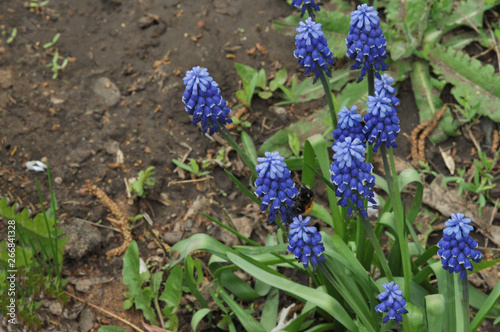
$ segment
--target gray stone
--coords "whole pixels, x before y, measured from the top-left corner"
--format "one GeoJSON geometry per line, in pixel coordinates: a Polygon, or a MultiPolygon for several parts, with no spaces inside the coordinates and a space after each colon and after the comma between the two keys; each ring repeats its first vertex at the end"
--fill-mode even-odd
{"type": "Polygon", "coordinates": [[[105,105],[108,107],[112,107],[116,105],[121,99],[121,95],[120,91],[117,86],[106,77],[101,77],[94,82],[92,89],[96,95],[100,97],[105,105]]]}
{"type": "Polygon", "coordinates": [[[81,312],[79,324],[80,324],[80,331],[83,332],[87,332],[91,330],[94,326],[96,321],[95,313],[94,315],[93,311],[88,307],[81,312]]]}
{"type": "Polygon", "coordinates": [[[172,246],[173,245],[174,245],[182,239],[183,233],[184,232],[171,232],[164,234],[163,239],[166,243],[172,246]]]}
{"type": "Polygon", "coordinates": [[[51,313],[57,316],[61,316],[63,311],[62,305],[58,302],[54,302],[49,305],[49,309],[51,313]]]}
{"type": "Polygon", "coordinates": [[[72,222],[67,224],[64,228],[63,236],[67,237],[68,241],[65,246],[64,251],[65,255],[72,259],[80,259],[89,253],[97,249],[101,246],[102,236],[96,227],[81,219],[75,218],[72,222]]]}

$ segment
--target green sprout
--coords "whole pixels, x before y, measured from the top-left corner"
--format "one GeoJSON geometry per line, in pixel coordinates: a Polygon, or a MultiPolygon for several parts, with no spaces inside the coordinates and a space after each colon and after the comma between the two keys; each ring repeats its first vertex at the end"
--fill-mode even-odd
{"type": "Polygon", "coordinates": [[[30,2],[29,6],[32,8],[37,8],[37,9],[45,6],[49,4],[50,1],[48,0],[43,1],[37,0],[30,0],[30,2]]]}
{"type": "Polygon", "coordinates": [[[138,175],[137,179],[133,182],[131,183],[130,187],[130,191],[134,191],[137,195],[137,196],[142,198],[146,198],[146,193],[148,189],[154,185],[156,181],[152,176],[154,173],[153,171],[155,167],[154,166],[150,166],[144,171],[141,170],[138,174],[138,175]]]}
{"type": "Polygon", "coordinates": [[[17,28],[13,28],[13,29],[10,36],[7,40],[7,44],[8,44],[12,43],[17,35],[17,28]]]}
{"type": "Polygon", "coordinates": [[[197,177],[201,177],[209,174],[211,172],[207,171],[200,172],[200,168],[196,161],[192,158],[189,160],[190,164],[188,165],[183,163],[175,159],[172,159],[172,162],[179,167],[193,174],[197,177]]]}
{"type": "Polygon", "coordinates": [[[52,41],[47,43],[43,45],[43,48],[46,49],[51,47],[55,45],[60,37],[60,33],[58,33],[53,37],[52,41]]]}
{"type": "Polygon", "coordinates": [[[56,79],[57,78],[59,74],[59,70],[63,69],[67,66],[68,60],[67,58],[64,59],[62,64],[60,66],[58,63],[58,58],[59,56],[58,51],[56,51],[53,57],[52,62],[46,65],[47,67],[51,68],[51,69],[53,73],[52,79],[56,79]]]}

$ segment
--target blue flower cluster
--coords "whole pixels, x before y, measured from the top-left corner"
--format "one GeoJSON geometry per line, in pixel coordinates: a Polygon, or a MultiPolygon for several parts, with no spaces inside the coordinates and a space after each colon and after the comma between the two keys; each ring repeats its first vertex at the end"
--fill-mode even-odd
{"type": "Polygon", "coordinates": [[[210,136],[219,130],[219,126],[233,122],[227,117],[230,112],[229,106],[227,108],[227,103],[220,94],[220,90],[217,83],[209,75],[207,69],[197,66],[186,72],[186,76],[183,79],[185,90],[183,94],[182,100],[185,104],[185,109],[189,115],[193,115],[192,126],[200,122],[204,134],[208,131],[210,136]]]}
{"type": "Polygon", "coordinates": [[[387,70],[388,66],[383,60],[387,58],[386,47],[386,41],[383,33],[380,27],[380,20],[378,16],[378,12],[371,6],[363,4],[358,6],[356,10],[351,13],[350,30],[346,39],[347,55],[352,59],[356,60],[355,64],[351,66],[350,70],[361,69],[361,73],[358,79],[358,82],[362,80],[370,66],[373,65],[376,77],[380,78],[380,71],[387,70]]]}
{"type": "Polygon", "coordinates": [[[310,17],[308,17],[305,22],[301,21],[299,22],[299,26],[296,30],[298,34],[295,36],[297,49],[294,52],[294,56],[299,59],[298,61],[300,65],[305,67],[305,74],[315,73],[314,83],[320,76],[320,71],[323,70],[327,76],[332,77],[328,66],[334,64],[333,55],[328,47],[328,43],[321,29],[321,23],[317,23],[310,17]]]}
{"type": "Polygon", "coordinates": [[[386,312],[389,314],[383,318],[383,323],[387,323],[390,319],[398,322],[402,322],[402,314],[408,313],[408,310],[404,308],[407,304],[403,297],[403,293],[400,289],[400,286],[393,281],[389,283],[383,283],[382,285],[386,291],[379,294],[378,299],[383,302],[375,307],[377,312],[386,312]]]}
{"type": "Polygon", "coordinates": [[[345,105],[338,114],[339,118],[338,122],[337,127],[333,132],[333,139],[336,140],[344,141],[346,137],[357,138],[362,142],[366,141],[365,140],[365,136],[362,131],[363,128],[361,115],[356,112],[358,106],[353,105],[350,111],[345,105]]]}
{"type": "Polygon", "coordinates": [[[375,96],[368,96],[367,108],[367,113],[364,117],[365,125],[362,132],[366,135],[367,143],[374,144],[373,151],[376,152],[381,144],[385,141],[386,147],[398,147],[395,141],[400,129],[396,106],[400,103],[399,99],[393,96],[396,92],[395,88],[391,86],[395,79],[384,74],[380,79],[375,79],[375,96]]]}
{"type": "MultiPolygon", "coordinates": [[[[298,9],[301,5],[302,4],[301,10],[302,12],[300,17],[303,17],[304,14],[307,9],[307,7],[311,8],[317,11],[320,11],[320,7],[318,6],[322,5],[322,3],[318,3],[316,4],[314,0],[292,0],[292,1],[291,5],[297,7],[298,9]]],[[[311,15],[314,19],[314,14],[312,11],[309,13],[313,14],[311,15]]]]}
{"type": "Polygon", "coordinates": [[[444,224],[448,227],[443,230],[443,238],[439,241],[438,246],[439,247],[438,254],[441,258],[441,262],[444,269],[450,273],[460,273],[460,278],[463,279],[467,276],[467,271],[473,271],[473,267],[469,259],[477,263],[481,261],[482,256],[480,252],[474,249],[479,245],[476,241],[469,236],[474,227],[468,224],[472,221],[468,218],[464,218],[464,214],[460,213],[455,214],[452,214],[450,219],[444,224]]]}
{"type": "Polygon", "coordinates": [[[357,138],[346,137],[344,141],[337,140],[333,145],[332,148],[335,153],[333,157],[333,161],[330,169],[331,181],[334,185],[336,190],[336,196],[340,198],[337,204],[343,207],[348,207],[347,212],[347,217],[350,217],[354,209],[358,210],[364,218],[368,218],[367,212],[364,206],[364,199],[368,199],[369,202],[376,204],[372,188],[375,183],[375,177],[370,174],[373,168],[372,164],[364,162],[365,158],[364,153],[366,149],[365,145],[357,138]]]}
{"type": "Polygon", "coordinates": [[[258,198],[262,197],[261,207],[261,211],[265,211],[268,207],[270,210],[269,219],[269,223],[273,223],[277,213],[280,213],[282,222],[287,223],[288,218],[291,219],[291,208],[293,204],[293,198],[299,194],[299,192],[290,176],[290,172],[287,168],[283,157],[279,156],[279,152],[266,152],[264,157],[256,158],[259,163],[255,169],[258,175],[258,177],[255,182],[256,189],[254,193],[258,198]]]}
{"type": "Polygon", "coordinates": [[[297,217],[293,217],[293,221],[290,225],[290,230],[288,239],[289,243],[287,250],[291,253],[303,264],[304,268],[307,268],[309,263],[313,266],[313,271],[316,271],[316,265],[320,262],[326,262],[325,257],[321,255],[325,249],[323,244],[321,235],[314,226],[307,226],[309,223],[311,218],[307,216],[304,220],[301,214],[297,217]]]}

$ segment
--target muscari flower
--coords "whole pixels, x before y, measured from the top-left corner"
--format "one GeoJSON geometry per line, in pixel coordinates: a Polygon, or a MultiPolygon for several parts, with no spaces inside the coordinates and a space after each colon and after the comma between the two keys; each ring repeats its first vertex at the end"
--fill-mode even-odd
{"type": "Polygon", "coordinates": [[[336,140],[344,141],[346,137],[359,138],[361,142],[365,142],[365,136],[362,131],[363,128],[361,115],[356,112],[358,106],[353,105],[350,111],[345,105],[338,114],[339,118],[338,122],[337,127],[333,132],[333,139],[336,140]]]}
{"type": "Polygon", "coordinates": [[[361,73],[358,82],[362,81],[369,67],[373,65],[376,77],[380,79],[380,71],[387,70],[388,66],[383,60],[387,58],[386,49],[386,41],[383,33],[380,27],[380,20],[378,16],[378,12],[374,10],[372,6],[363,4],[358,6],[356,10],[351,13],[350,30],[346,39],[347,55],[352,59],[356,59],[355,64],[351,66],[350,70],[361,69],[361,73]]]}
{"type": "Polygon", "coordinates": [[[470,237],[470,232],[474,228],[467,223],[470,223],[470,219],[466,218],[460,213],[456,213],[458,215],[452,214],[452,218],[448,220],[445,224],[448,227],[443,230],[443,237],[438,243],[438,254],[441,258],[441,262],[444,269],[450,273],[460,273],[460,278],[463,279],[467,276],[467,271],[473,271],[473,267],[469,259],[477,263],[481,261],[482,256],[480,252],[474,249],[479,245],[476,241],[470,237]]]}
{"type": "Polygon", "coordinates": [[[294,56],[299,59],[298,61],[300,65],[305,67],[305,74],[315,73],[314,84],[320,76],[320,71],[323,70],[327,76],[332,77],[328,66],[334,64],[333,55],[328,47],[328,43],[321,29],[321,23],[317,23],[310,17],[308,17],[305,22],[301,21],[299,22],[299,26],[296,30],[298,34],[295,36],[297,49],[294,52],[294,56]]]}
{"type": "Polygon", "coordinates": [[[206,68],[202,68],[197,66],[186,72],[186,76],[183,79],[185,90],[183,94],[182,100],[185,104],[185,109],[189,114],[193,116],[192,125],[201,122],[202,129],[204,134],[208,131],[210,136],[218,131],[219,127],[232,122],[231,118],[227,118],[230,111],[226,101],[222,98],[218,85],[209,74],[206,68]]]}
{"type": "Polygon", "coordinates": [[[325,249],[323,244],[321,235],[314,226],[307,226],[310,221],[310,217],[303,218],[301,214],[297,217],[293,217],[293,221],[290,225],[289,238],[288,237],[289,244],[287,249],[289,253],[293,253],[296,259],[297,259],[303,264],[304,268],[307,268],[310,262],[313,267],[314,272],[319,261],[324,262],[327,260],[322,255],[325,249]]]}
{"type": "Polygon", "coordinates": [[[389,283],[383,283],[382,286],[387,290],[378,295],[378,299],[383,302],[375,307],[377,312],[386,312],[389,314],[383,318],[383,323],[387,323],[391,319],[401,323],[402,319],[402,314],[408,313],[408,310],[404,308],[407,304],[405,300],[402,295],[404,293],[400,290],[400,286],[393,281],[389,283]]]}
{"type": "MultiPolygon", "coordinates": [[[[302,4],[301,12],[302,11],[300,18],[301,16],[302,18],[304,14],[307,9],[307,7],[309,7],[317,11],[320,11],[320,7],[319,6],[323,4],[321,3],[315,3],[314,0],[292,0],[292,1],[291,5],[297,7],[298,9],[301,5],[302,4]]],[[[310,16],[314,17],[314,12],[311,11],[312,15],[310,16]]]]}
{"type": "Polygon", "coordinates": [[[375,96],[368,96],[367,108],[367,113],[364,117],[365,125],[363,129],[367,142],[373,144],[373,151],[376,152],[383,141],[388,149],[390,147],[396,148],[397,146],[395,140],[400,130],[399,121],[397,114],[397,110],[392,103],[393,99],[387,93],[386,89],[381,89],[380,92],[375,91],[375,96]]]}
{"type": "Polygon", "coordinates": [[[333,159],[330,170],[330,180],[334,185],[336,190],[335,195],[340,198],[337,204],[343,207],[348,207],[347,212],[347,217],[349,217],[354,209],[358,210],[364,218],[368,218],[367,212],[364,206],[364,199],[368,199],[369,202],[376,204],[372,188],[375,183],[375,177],[369,173],[373,170],[372,164],[363,162],[365,161],[364,153],[366,149],[365,145],[357,138],[346,137],[344,141],[336,141],[332,147],[335,153],[333,159]]]}
{"type": "Polygon", "coordinates": [[[287,168],[283,157],[279,156],[279,152],[266,152],[264,157],[258,158],[257,161],[261,163],[255,167],[258,177],[255,182],[256,189],[254,193],[258,198],[262,197],[261,211],[265,211],[268,207],[270,210],[269,219],[269,223],[273,223],[278,212],[281,216],[281,220],[286,224],[289,217],[291,220],[291,207],[293,204],[293,198],[299,194],[299,192],[290,176],[290,172],[287,168]]]}

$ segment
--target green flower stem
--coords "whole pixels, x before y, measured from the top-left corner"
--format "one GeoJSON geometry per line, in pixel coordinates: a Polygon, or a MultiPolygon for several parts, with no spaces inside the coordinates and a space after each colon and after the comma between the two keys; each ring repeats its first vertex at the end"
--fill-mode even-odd
{"type": "Polygon", "coordinates": [[[396,231],[400,246],[404,277],[405,281],[404,288],[404,292],[407,296],[409,302],[410,293],[411,263],[409,254],[407,233],[405,227],[405,217],[403,209],[397,181],[397,177],[392,150],[392,148],[389,149],[390,159],[390,166],[387,156],[387,150],[384,143],[380,145],[383,163],[390,196],[393,204],[393,208],[395,216],[397,229],[396,231]]]}
{"type": "Polygon", "coordinates": [[[219,132],[224,138],[235,150],[240,157],[243,161],[250,169],[252,173],[253,177],[257,178],[257,174],[255,170],[256,165],[254,161],[252,161],[250,157],[248,155],[238,144],[234,139],[228,130],[223,126],[221,126],[221,130],[219,132]]]}
{"type": "Polygon", "coordinates": [[[368,70],[368,94],[372,96],[374,96],[374,78],[375,80],[374,73],[374,69],[372,64],[368,70]]]}
{"type": "Polygon", "coordinates": [[[469,299],[469,287],[468,278],[467,276],[463,279],[461,279],[462,289],[462,299],[461,299],[463,319],[464,325],[464,331],[470,331],[470,320],[469,299]]]}
{"type": "Polygon", "coordinates": [[[372,226],[369,220],[365,219],[360,213],[359,216],[362,221],[367,234],[371,242],[375,252],[380,262],[381,267],[383,271],[387,277],[389,281],[393,281],[394,278],[390,269],[387,261],[384,255],[381,247],[376,236],[372,226]]]}
{"type": "MultiPolygon", "coordinates": [[[[362,256],[365,252],[365,239],[361,230],[362,229],[358,229],[356,235],[357,255],[356,255],[359,261],[368,264],[371,262],[366,262],[362,256]]],[[[372,64],[368,70],[368,95],[374,95],[374,70],[372,64]]],[[[365,160],[368,164],[372,162],[373,148],[373,144],[368,144],[367,148],[367,152],[365,160]]],[[[364,203],[365,209],[368,204],[368,200],[365,198],[364,203]]]]}
{"type": "MultiPolygon", "coordinates": [[[[358,261],[362,263],[365,268],[367,267],[364,263],[365,263],[364,257],[365,249],[365,232],[363,232],[363,228],[362,226],[358,224],[356,228],[356,257],[358,261]]],[[[368,264],[368,268],[370,267],[370,264],[368,264]]],[[[366,207],[366,203],[365,201],[365,205],[366,207]]]]}
{"type": "Polygon", "coordinates": [[[320,70],[320,75],[319,77],[324,89],[327,100],[328,105],[331,117],[333,130],[337,128],[337,113],[336,113],[333,101],[332,94],[328,81],[323,71],[324,70],[320,70]]]}

